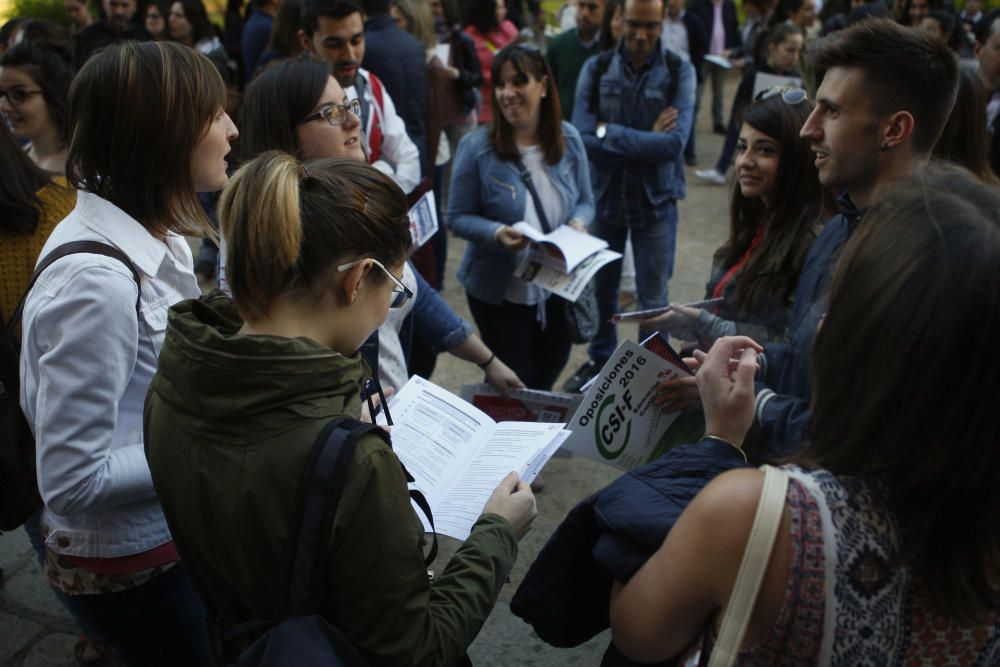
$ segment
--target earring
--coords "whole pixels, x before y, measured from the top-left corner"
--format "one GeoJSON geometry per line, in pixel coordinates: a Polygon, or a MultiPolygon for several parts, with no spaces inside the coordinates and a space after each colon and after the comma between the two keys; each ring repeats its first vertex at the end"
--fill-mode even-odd
{"type": "Polygon", "coordinates": [[[886,142],[882,142],[880,146],[880,151],[884,153],[888,151],[889,150],[889,146],[886,142]]]}

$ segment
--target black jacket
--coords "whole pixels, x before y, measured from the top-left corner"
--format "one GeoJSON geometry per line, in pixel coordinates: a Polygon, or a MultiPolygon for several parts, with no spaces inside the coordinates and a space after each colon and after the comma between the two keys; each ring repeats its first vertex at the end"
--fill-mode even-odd
{"type": "MultiPolygon", "coordinates": [[[[733,0],[723,0],[723,25],[725,33],[725,49],[733,49],[742,46],[742,38],[739,28],[736,10],[733,0]]],[[[705,27],[707,36],[706,47],[710,44],[714,17],[713,5],[711,0],[697,0],[691,7],[688,12],[696,15],[702,22],[705,27]]]]}
{"type": "Polygon", "coordinates": [[[702,68],[704,57],[708,53],[709,35],[708,29],[700,17],[690,11],[685,11],[682,20],[687,31],[689,52],[690,59],[695,68],[699,84],[703,79],[702,68]]]}

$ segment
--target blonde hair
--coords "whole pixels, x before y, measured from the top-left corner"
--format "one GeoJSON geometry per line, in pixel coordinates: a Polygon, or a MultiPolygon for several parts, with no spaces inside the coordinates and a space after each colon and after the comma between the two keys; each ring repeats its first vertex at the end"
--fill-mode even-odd
{"type": "Polygon", "coordinates": [[[393,0],[394,5],[406,18],[410,27],[409,32],[420,41],[427,51],[434,49],[438,42],[434,27],[433,15],[427,0],[393,0]]]}
{"type": "MultiPolygon", "coordinates": [[[[392,179],[364,163],[344,158],[315,160],[304,165],[285,152],[268,151],[248,162],[237,171],[222,194],[218,208],[220,225],[227,249],[226,273],[236,305],[244,319],[253,320],[265,317],[278,297],[296,291],[308,290],[329,280],[329,269],[341,258],[373,257],[389,267],[402,261],[411,242],[406,197],[392,179]]],[[[374,280],[385,279],[376,271],[374,280]]]]}

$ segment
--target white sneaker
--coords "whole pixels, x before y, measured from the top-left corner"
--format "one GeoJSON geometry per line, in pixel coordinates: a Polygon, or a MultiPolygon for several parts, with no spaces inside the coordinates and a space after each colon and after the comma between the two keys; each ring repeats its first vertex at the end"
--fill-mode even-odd
{"type": "Polygon", "coordinates": [[[718,171],[714,168],[710,169],[704,170],[695,170],[695,176],[699,179],[708,183],[721,186],[726,184],[726,176],[718,171]]]}

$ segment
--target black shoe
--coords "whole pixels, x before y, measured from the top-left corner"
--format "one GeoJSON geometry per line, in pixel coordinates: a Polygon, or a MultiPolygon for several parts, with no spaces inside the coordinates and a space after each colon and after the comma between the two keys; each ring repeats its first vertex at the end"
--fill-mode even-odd
{"type": "Polygon", "coordinates": [[[583,364],[579,368],[566,382],[563,386],[563,390],[568,393],[580,393],[583,386],[600,372],[602,365],[592,360],[589,360],[583,364]]]}
{"type": "Polygon", "coordinates": [[[724,135],[726,134],[726,127],[721,124],[714,124],[713,131],[715,134],[724,135]]]}

